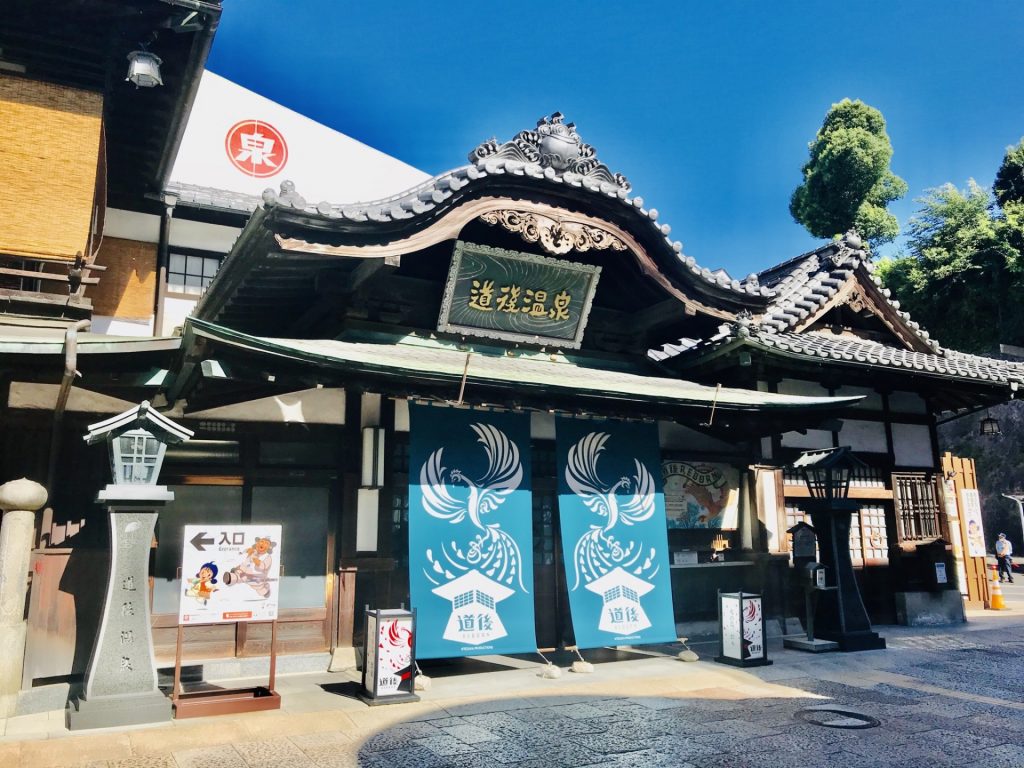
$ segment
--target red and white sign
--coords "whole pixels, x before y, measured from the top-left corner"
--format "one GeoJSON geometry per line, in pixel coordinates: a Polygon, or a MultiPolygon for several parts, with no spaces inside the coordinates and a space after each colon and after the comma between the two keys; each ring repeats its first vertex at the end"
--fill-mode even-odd
{"type": "Polygon", "coordinates": [[[295,182],[296,190],[307,200],[349,203],[384,198],[412,187],[427,179],[428,175],[402,162],[207,70],[202,78],[171,176],[173,182],[217,189],[259,197],[266,188],[277,189],[284,180],[295,182]]]}
{"type": "Polygon", "coordinates": [[[256,119],[247,119],[237,123],[230,128],[225,139],[225,149],[233,165],[247,175],[260,178],[272,176],[283,170],[288,158],[288,149],[286,141],[280,132],[269,123],[256,119]]]}

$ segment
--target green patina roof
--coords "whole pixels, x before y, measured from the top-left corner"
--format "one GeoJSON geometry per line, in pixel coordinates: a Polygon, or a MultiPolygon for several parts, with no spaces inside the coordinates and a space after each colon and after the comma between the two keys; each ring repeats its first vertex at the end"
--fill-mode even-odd
{"type": "Polygon", "coordinates": [[[640,401],[686,405],[709,405],[715,401],[719,407],[735,410],[812,409],[833,409],[851,405],[859,401],[860,397],[805,397],[723,387],[719,389],[682,380],[609,369],[603,360],[535,352],[525,352],[508,355],[502,350],[475,349],[468,351],[431,339],[409,336],[396,343],[375,343],[333,340],[284,339],[253,336],[192,318],[187,321],[185,335],[208,338],[233,347],[269,356],[362,373],[412,377],[422,381],[460,381],[465,372],[467,383],[507,384],[512,390],[541,389],[562,394],[574,393],[616,400],[640,401]]]}

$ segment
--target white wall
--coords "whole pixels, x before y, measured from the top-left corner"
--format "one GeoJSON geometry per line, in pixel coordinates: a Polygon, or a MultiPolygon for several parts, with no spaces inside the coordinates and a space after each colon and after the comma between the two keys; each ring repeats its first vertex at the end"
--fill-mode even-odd
{"type": "Polygon", "coordinates": [[[933,454],[930,429],[927,425],[893,423],[892,428],[895,458],[896,465],[903,467],[931,467],[935,465],[936,458],[933,454]]]}
{"type": "MultiPolygon", "coordinates": [[[[294,181],[297,190],[311,205],[323,201],[342,203],[374,200],[404,191],[428,179],[429,175],[341,133],[304,116],[207,70],[202,78],[170,179],[174,182],[193,184],[258,196],[267,188],[278,189],[282,180],[294,181]],[[284,140],[287,150],[286,155],[278,145],[273,148],[276,171],[267,176],[257,177],[236,167],[226,149],[226,140],[232,128],[241,121],[254,121],[271,126],[284,140]]],[[[452,158],[452,167],[464,161],[464,157],[452,158]]]]}
{"type": "MultiPolygon", "coordinates": [[[[237,228],[200,222],[173,217],[170,230],[169,243],[171,247],[192,248],[222,253],[229,252],[241,230],[237,228]]],[[[104,236],[154,243],[159,242],[160,216],[152,215],[112,208],[107,210],[104,221],[104,236]]]]}
{"type": "Polygon", "coordinates": [[[849,446],[855,452],[870,453],[888,453],[888,448],[884,423],[880,422],[855,420],[844,420],[839,435],[839,445],[849,446]]]}

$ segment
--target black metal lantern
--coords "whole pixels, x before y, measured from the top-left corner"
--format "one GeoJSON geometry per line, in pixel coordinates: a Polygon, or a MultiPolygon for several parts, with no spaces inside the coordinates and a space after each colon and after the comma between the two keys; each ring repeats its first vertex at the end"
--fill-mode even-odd
{"type": "Polygon", "coordinates": [[[986,413],[986,415],[980,422],[980,426],[979,433],[981,436],[992,437],[1001,435],[1001,432],[998,420],[986,413]]]}
{"type": "Polygon", "coordinates": [[[799,470],[804,479],[811,497],[825,500],[844,499],[848,497],[851,475],[854,469],[867,466],[854,455],[848,446],[835,448],[806,451],[792,463],[792,467],[799,470]]]}

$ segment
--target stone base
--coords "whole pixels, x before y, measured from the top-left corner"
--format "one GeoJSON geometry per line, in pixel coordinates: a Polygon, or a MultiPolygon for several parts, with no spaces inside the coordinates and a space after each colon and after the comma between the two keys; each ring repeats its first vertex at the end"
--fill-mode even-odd
{"type": "Polygon", "coordinates": [[[870,631],[850,632],[844,634],[827,632],[822,632],[823,638],[838,643],[840,652],[850,652],[886,649],[886,640],[875,632],[870,631]]]}
{"type": "Polygon", "coordinates": [[[19,716],[66,709],[71,693],[71,685],[67,683],[55,683],[26,689],[19,692],[15,714],[19,716]]]}
{"type": "Polygon", "coordinates": [[[902,625],[918,627],[927,626],[940,626],[962,623],[966,621],[962,597],[957,590],[944,590],[935,592],[918,591],[914,592],[895,592],[897,623],[902,625]]]}
{"type": "Polygon", "coordinates": [[[163,722],[172,720],[172,701],[161,693],[147,693],[139,695],[111,696],[93,698],[89,700],[79,699],[70,701],[66,712],[66,722],[69,730],[76,730],[163,722]]]}
{"type": "Polygon", "coordinates": [[[817,638],[808,640],[805,634],[803,635],[784,638],[784,647],[814,653],[819,653],[835,651],[839,651],[839,644],[834,641],[821,639],[817,638]]]}

